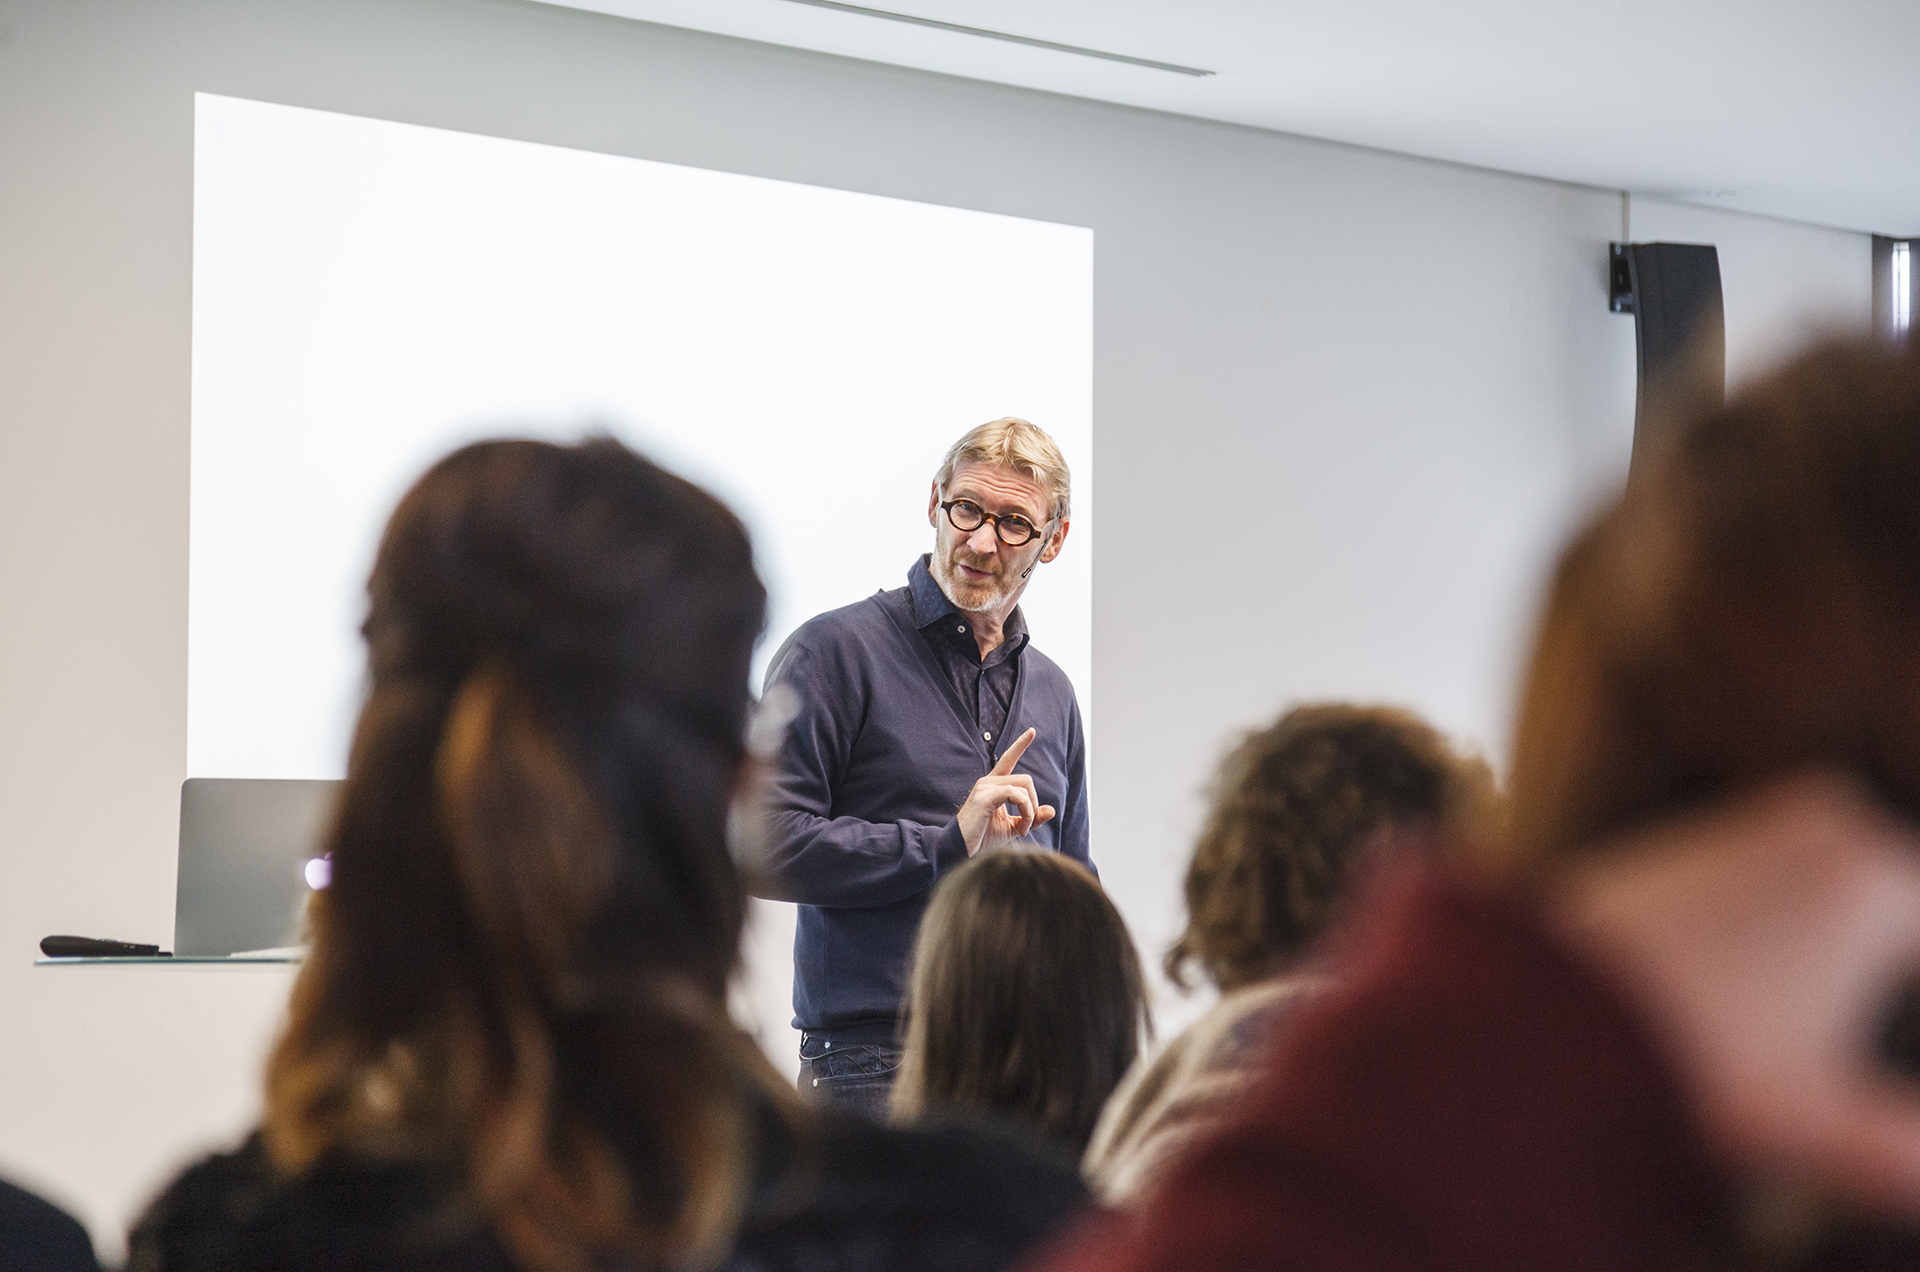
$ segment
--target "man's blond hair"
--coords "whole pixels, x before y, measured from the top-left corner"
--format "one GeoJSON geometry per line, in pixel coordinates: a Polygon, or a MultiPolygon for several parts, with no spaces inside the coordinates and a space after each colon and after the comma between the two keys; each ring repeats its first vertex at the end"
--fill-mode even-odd
{"type": "Polygon", "coordinates": [[[1056,443],[1043,429],[1020,417],[1005,417],[975,427],[958,440],[947,453],[936,476],[936,484],[943,493],[947,490],[959,466],[966,463],[986,463],[1010,468],[1045,488],[1050,496],[1049,519],[1065,519],[1070,513],[1071,478],[1065,458],[1056,443]]]}

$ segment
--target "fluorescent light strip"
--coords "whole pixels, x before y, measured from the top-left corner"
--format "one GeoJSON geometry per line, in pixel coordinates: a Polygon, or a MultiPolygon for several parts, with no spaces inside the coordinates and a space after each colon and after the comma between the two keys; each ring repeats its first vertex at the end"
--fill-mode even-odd
{"type": "Polygon", "coordinates": [[[1214,71],[1038,39],[1005,32],[967,26],[911,15],[828,0],[785,0],[793,3],[990,39],[1196,77],[1215,76],[1214,71]]]}
{"type": "Polygon", "coordinates": [[[1904,339],[1911,327],[1912,278],[1911,265],[1911,242],[1902,240],[1892,244],[1891,261],[1892,324],[1894,336],[1904,339]]]}

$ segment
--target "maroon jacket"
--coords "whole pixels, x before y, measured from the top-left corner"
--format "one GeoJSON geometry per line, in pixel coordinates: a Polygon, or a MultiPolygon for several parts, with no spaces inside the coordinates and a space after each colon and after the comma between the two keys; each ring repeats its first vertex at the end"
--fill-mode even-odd
{"type": "Polygon", "coordinates": [[[1456,1269],[1620,1272],[1727,1265],[1729,1206],[1675,1079],[1633,1010],[1599,974],[1551,939],[1523,904],[1469,886],[1430,879],[1403,884],[1386,899],[1353,954],[1341,987],[1295,1018],[1268,1079],[1252,1093],[1237,1122],[1188,1157],[1138,1217],[1091,1220],[1054,1251],[1047,1272],[1215,1269],[1456,1269]]]}

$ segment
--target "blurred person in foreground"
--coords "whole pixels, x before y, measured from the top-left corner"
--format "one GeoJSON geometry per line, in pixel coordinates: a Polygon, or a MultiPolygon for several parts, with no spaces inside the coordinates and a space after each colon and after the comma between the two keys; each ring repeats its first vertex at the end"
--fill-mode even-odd
{"type": "Polygon", "coordinates": [[[333,876],[310,908],[311,945],[268,1067],[262,1128],[240,1148],[189,1167],[132,1233],[133,1272],[210,1272],[231,1269],[487,1272],[665,1268],[995,1268],[1079,1203],[1078,1181],[1015,1143],[974,1132],[909,1133],[806,1108],[725,1014],[746,902],[726,841],[730,802],[745,775],[748,659],[763,622],[764,594],[742,526],[717,500],[607,439],[570,446],[516,440],[476,444],[441,460],[405,497],[386,529],[368,588],[371,683],[328,838],[333,876]]]}
{"type": "Polygon", "coordinates": [[[1077,863],[1055,853],[1010,847],[977,856],[938,884],[920,929],[905,1011],[905,1053],[892,1098],[894,1118],[903,1122],[998,1121],[1030,1133],[1071,1163],[1079,1161],[1103,1106],[1136,1056],[1147,1023],[1141,964],[1122,918],[1091,873],[1077,863]]]}
{"type": "Polygon", "coordinates": [[[1268,728],[1251,733],[1223,762],[1213,792],[1212,807],[1185,878],[1189,925],[1164,959],[1167,975],[1182,988],[1193,963],[1222,994],[1218,1003],[1156,1056],[1138,1061],[1105,1109],[1085,1158],[1085,1173],[1103,1200],[1120,1205],[1139,1199],[1183,1150],[1207,1134],[1264,1071],[1276,1028],[1302,1002],[1327,984],[1314,956],[1322,933],[1396,847],[1431,845],[1438,834],[1467,838],[1492,830],[1495,804],[1492,772],[1483,760],[1465,757],[1425,721],[1405,710],[1324,702],[1295,707],[1268,728]]]}
{"type": "Polygon", "coordinates": [[[1488,844],[1478,870],[1413,881],[1384,902],[1347,958],[1341,987],[1300,1013],[1267,1080],[1228,1128],[1184,1160],[1139,1218],[1093,1226],[1053,1268],[1599,1268],[1920,1267],[1912,1234],[1920,1212],[1920,1086],[1896,1074],[1880,1043],[1892,1006],[1920,969],[1920,447],[1920,363],[1875,347],[1835,345],[1811,352],[1707,416],[1676,422],[1622,498],[1574,541],[1559,564],[1526,685],[1511,777],[1510,833],[1488,844]]]}
{"type": "Polygon", "coordinates": [[[33,1193],[5,1181],[0,1181],[0,1272],[100,1272],[95,1253],[86,1230],[68,1213],[33,1193]]]}

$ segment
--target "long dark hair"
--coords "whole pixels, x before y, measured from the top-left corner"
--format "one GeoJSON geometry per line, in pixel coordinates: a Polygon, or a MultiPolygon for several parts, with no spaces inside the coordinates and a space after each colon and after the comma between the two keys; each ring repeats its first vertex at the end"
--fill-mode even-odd
{"type": "Polygon", "coordinates": [[[387,527],[369,585],[370,694],[361,714],[331,835],[332,883],[311,908],[312,950],[294,989],[289,1023],[269,1064],[264,1134],[276,1163],[296,1172],[334,1153],[449,1163],[480,1214],[526,1267],[580,1268],[612,1256],[666,1262],[711,1250],[729,1234],[749,1153],[741,1087],[759,1080],[756,1060],[723,1011],[746,904],[724,841],[729,796],[742,769],[749,655],[763,623],[764,597],[742,526],[718,501],[612,441],[598,438],[573,446],[507,440],[470,445],[436,464],[403,499],[387,527]]]}
{"type": "Polygon", "coordinates": [[[1142,967],[1123,920],[1090,872],[1071,860],[1048,851],[1009,849],[981,855],[946,877],[935,891],[919,932],[907,1004],[906,1048],[892,1102],[898,1119],[988,1116],[1019,1123],[1076,1156],[1083,1152],[1105,1102],[1134,1060],[1146,1022],[1142,967]]]}

